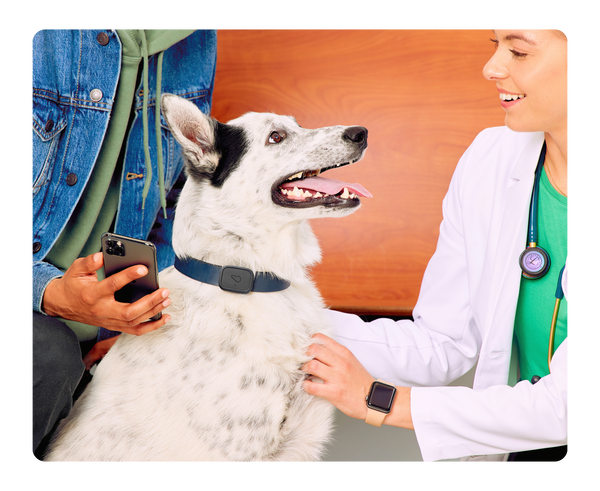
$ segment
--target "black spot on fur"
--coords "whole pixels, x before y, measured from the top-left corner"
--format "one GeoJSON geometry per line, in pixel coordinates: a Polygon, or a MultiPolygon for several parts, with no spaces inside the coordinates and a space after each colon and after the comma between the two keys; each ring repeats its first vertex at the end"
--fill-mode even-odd
{"type": "Polygon", "coordinates": [[[229,175],[238,167],[241,160],[247,151],[248,145],[243,129],[227,125],[213,120],[215,142],[213,148],[209,150],[220,156],[219,163],[213,173],[204,168],[199,168],[188,163],[185,167],[185,172],[186,176],[197,181],[202,181],[209,180],[213,186],[221,187],[229,175]]]}
{"type": "Polygon", "coordinates": [[[195,180],[200,182],[211,178],[211,173],[207,171],[197,167],[193,165],[188,162],[185,166],[184,170],[187,177],[195,180]]]}
{"type": "Polygon", "coordinates": [[[221,187],[227,178],[239,165],[241,160],[247,151],[248,145],[243,129],[231,126],[215,121],[216,125],[215,136],[215,149],[221,156],[219,163],[211,179],[211,183],[217,187],[221,187]]]}

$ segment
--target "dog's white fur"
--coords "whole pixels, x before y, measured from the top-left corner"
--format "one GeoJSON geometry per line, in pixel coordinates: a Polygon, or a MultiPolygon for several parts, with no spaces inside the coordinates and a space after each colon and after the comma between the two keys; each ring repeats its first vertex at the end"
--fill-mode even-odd
{"type": "MultiPolygon", "coordinates": [[[[289,289],[274,293],[235,294],[190,279],[171,267],[160,274],[160,284],[171,291],[172,305],[165,311],[173,318],[163,329],[138,337],[124,333],[97,368],[93,380],[62,424],[45,460],[316,460],[321,456],[330,431],[333,406],[324,400],[309,395],[301,389],[304,375],[300,368],[308,359],[305,353],[314,333],[328,331],[323,302],[306,269],[320,260],[320,249],[306,219],[349,214],[358,207],[338,208],[321,206],[297,209],[275,205],[271,196],[272,186],[298,171],[319,169],[361,158],[363,154],[341,137],[346,127],[339,126],[312,130],[300,128],[293,118],[269,114],[249,113],[227,124],[242,129],[249,146],[240,163],[219,187],[207,180],[189,177],[178,202],[173,241],[175,253],[220,265],[234,265],[272,273],[291,282],[289,289]],[[269,135],[275,130],[286,137],[281,144],[268,143],[269,135]]],[[[214,137],[216,123],[202,114],[192,103],[167,94],[163,99],[163,112],[176,139],[181,143],[189,171],[194,170],[210,175],[219,163],[214,137]]]]}

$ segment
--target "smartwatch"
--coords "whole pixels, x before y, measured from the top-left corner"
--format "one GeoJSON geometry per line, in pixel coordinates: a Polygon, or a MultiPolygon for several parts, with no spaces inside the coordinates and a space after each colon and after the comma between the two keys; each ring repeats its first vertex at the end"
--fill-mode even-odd
{"type": "Polygon", "coordinates": [[[379,427],[381,426],[386,416],[391,410],[396,392],[396,387],[391,384],[382,381],[378,379],[372,384],[366,400],[368,411],[366,423],[379,427]]]}

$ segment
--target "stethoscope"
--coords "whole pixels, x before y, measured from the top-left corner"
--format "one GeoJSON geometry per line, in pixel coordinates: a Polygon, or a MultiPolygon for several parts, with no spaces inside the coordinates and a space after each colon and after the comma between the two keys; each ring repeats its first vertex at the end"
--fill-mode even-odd
{"type": "MultiPolygon", "coordinates": [[[[539,189],[540,181],[546,154],[546,144],[544,142],[535,172],[534,186],[531,198],[528,229],[528,246],[521,254],[519,260],[519,264],[522,270],[522,274],[524,278],[535,280],[541,278],[549,271],[551,262],[549,254],[542,248],[537,245],[537,216],[539,189]]],[[[563,266],[558,276],[557,288],[555,295],[556,298],[550,331],[550,335],[548,353],[548,366],[550,370],[550,364],[554,350],[554,341],[560,303],[564,296],[562,285],[562,278],[565,267],[563,266]]],[[[542,378],[536,375],[531,380],[532,385],[536,383],[542,378]]]]}

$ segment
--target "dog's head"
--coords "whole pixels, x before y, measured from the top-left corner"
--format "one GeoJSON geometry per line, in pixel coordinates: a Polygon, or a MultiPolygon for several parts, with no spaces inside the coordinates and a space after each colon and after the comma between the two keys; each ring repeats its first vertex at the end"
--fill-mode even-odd
{"type": "Polygon", "coordinates": [[[182,147],[188,179],[209,184],[228,197],[230,203],[238,198],[242,206],[249,207],[249,200],[271,208],[271,217],[281,216],[287,219],[303,219],[327,216],[343,216],[353,212],[360,204],[360,197],[371,197],[370,193],[359,184],[349,184],[319,176],[327,170],[356,162],[362,158],[367,146],[367,129],[357,126],[337,126],[315,129],[306,129],[299,126],[294,118],[267,113],[248,113],[225,124],[205,116],[193,103],[166,93],[162,99],[162,111],[173,134],[182,147]]]}

